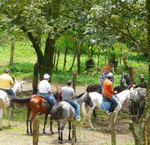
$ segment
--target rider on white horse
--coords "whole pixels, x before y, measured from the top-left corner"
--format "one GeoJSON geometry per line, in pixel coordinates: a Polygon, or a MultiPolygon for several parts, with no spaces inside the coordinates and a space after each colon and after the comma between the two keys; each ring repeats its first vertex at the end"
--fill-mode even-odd
{"type": "MultiPolygon", "coordinates": [[[[12,98],[15,98],[16,97],[16,93],[13,91],[12,87],[14,86],[14,82],[11,76],[10,75],[10,69],[6,68],[8,69],[5,69],[5,73],[1,75],[0,76],[0,90],[2,90],[9,94],[12,98]]],[[[14,104],[15,103],[12,103],[12,107],[15,108],[16,108],[14,104]]]]}
{"type": "Polygon", "coordinates": [[[115,94],[117,94],[117,91],[114,91],[113,87],[113,83],[111,81],[112,77],[113,79],[113,74],[112,73],[108,73],[107,78],[104,82],[104,86],[103,95],[106,96],[109,101],[112,102],[111,106],[109,110],[108,115],[112,115],[111,114],[114,110],[117,105],[118,105],[118,101],[114,95],[115,94]]]}

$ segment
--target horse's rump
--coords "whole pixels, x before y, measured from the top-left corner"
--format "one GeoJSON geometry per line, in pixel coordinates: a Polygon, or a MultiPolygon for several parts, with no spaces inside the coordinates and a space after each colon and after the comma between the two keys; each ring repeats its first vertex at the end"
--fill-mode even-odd
{"type": "Polygon", "coordinates": [[[0,109],[2,109],[4,113],[7,114],[6,106],[4,102],[3,99],[0,98],[0,104],[1,106],[0,106],[0,109]],[[2,108],[1,108],[2,107],[2,108]]]}

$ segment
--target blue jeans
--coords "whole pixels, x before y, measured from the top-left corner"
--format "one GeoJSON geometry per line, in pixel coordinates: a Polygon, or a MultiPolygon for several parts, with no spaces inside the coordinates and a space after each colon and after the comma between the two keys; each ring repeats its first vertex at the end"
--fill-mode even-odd
{"type": "Polygon", "coordinates": [[[103,85],[101,85],[101,91],[103,95],[103,85]]]}
{"type": "MultiPolygon", "coordinates": [[[[78,103],[73,99],[69,100],[71,101],[68,101],[75,109],[76,113],[76,118],[79,119],[80,117],[80,107],[78,103]]],[[[64,99],[64,101],[67,101],[67,100],[64,99]]]]}
{"type": "Polygon", "coordinates": [[[52,94],[44,93],[38,93],[41,95],[45,96],[49,102],[50,102],[54,105],[57,103],[56,100],[52,94]]]}
{"type": "Polygon", "coordinates": [[[108,98],[112,103],[110,108],[109,111],[109,112],[113,112],[115,108],[118,104],[118,101],[115,96],[110,97],[112,98],[108,98]]]}
{"type": "Polygon", "coordinates": [[[144,110],[145,106],[145,100],[142,107],[141,105],[140,107],[140,103],[138,103],[139,110],[140,118],[144,110]]]}

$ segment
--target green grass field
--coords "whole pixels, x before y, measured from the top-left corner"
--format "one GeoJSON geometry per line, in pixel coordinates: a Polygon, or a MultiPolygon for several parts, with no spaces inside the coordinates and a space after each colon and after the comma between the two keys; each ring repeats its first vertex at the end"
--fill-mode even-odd
{"type": "MultiPolygon", "coordinates": [[[[28,78],[32,79],[33,75],[33,67],[36,62],[37,59],[36,54],[31,44],[27,41],[21,41],[15,43],[14,62],[12,66],[10,67],[11,71],[11,75],[15,77],[16,78],[24,79],[28,79],[28,78]]],[[[85,68],[85,62],[87,59],[87,55],[82,53],[81,58],[81,74],[77,76],[77,85],[88,85],[94,83],[100,83],[100,75],[103,71],[103,67],[108,64],[107,63],[107,56],[105,55],[101,55],[100,58],[100,62],[99,66],[97,66],[98,70],[95,69],[86,71],[85,68]]],[[[68,79],[72,79],[73,76],[73,71],[77,71],[77,62],[75,61],[74,67],[72,71],[72,72],[68,72],[69,69],[72,63],[73,55],[74,55],[73,50],[70,50],[68,55],[67,56],[67,63],[64,72],[63,70],[64,56],[62,52],[60,55],[58,69],[58,71],[56,71],[55,66],[53,70],[52,81],[53,82],[65,83],[68,79]]],[[[136,52],[130,52],[130,54],[127,59],[128,66],[134,66],[136,82],[138,83],[139,81],[139,74],[144,74],[146,80],[147,78],[148,80],[148,68],[147,59],[144,55],[140,55],[140,61],[141,62],[137,63],[136,58],[136,52]]],[[[4,69],[9,67],[10,53],[10,45],[6,46],[0,46],[0,74],[4,73],[4,69]]],[[[118,66],[117,71],[114,75],[115,79],[115,83],[114,86],[115,86],[119,85],[122,72],[127,72],[129,75],[129,73],[128,69],[124,66],[122,61],[121,66],[118,62],[118,66]]],[[[93,58],[95,62],[96,65],[97,63],[97,58],[96,54],[93,58]]]]}

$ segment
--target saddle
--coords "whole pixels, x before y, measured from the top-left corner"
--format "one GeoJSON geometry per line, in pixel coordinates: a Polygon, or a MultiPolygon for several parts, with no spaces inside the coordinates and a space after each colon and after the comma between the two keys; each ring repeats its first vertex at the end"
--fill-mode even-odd
{"type": "Polygon", "coordinates": [[[103,94],[103,101],[106,102],[111,102],[107,97],[107,96],[103,94]]]}

